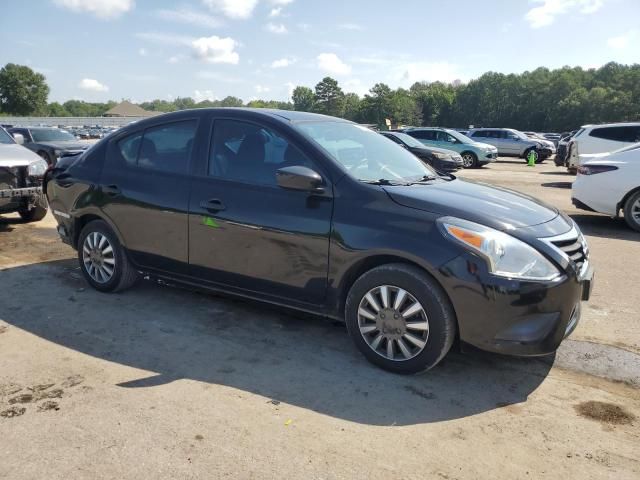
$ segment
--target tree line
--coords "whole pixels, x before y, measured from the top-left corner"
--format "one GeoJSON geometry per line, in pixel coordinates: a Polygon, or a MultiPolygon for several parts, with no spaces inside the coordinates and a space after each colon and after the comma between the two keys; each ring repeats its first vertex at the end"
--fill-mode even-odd
{"type": "MultiPolygon", "coordinates": [[[[298,86],[293,91],[291,101],[253,100],[246,103],[240,98],[229,96],[221,100],[208,100],[197,102],[191,97],[181,97],[170,101],[159,99],[139,104],[142,108],[153,111],[168,112],[190,108],[219,107],[239,107],[272,108],[316,112],[383,127],[388,118],[394,125],[465,127],[469,125],[491,127],[509,127],[524,130],[547,131],[564,131],[574,129],[583,124],[640,120],[640,64],[625,65],[612,62],[596,69],[584,69],[580,67],[568,67],[552,70],[543,67],[519,74],[506,74],[489,72],[467,83],[417,82],[408,89],[401,88],[393,89],[383,83],[377,83],[362,97],[354,93],[345,93],[337,80],[326,76],[313,89],[306,86],[298,86]]],[[[76,100],[47,103],[49,88],[43,75],[21,65],[7,64],[0,71],[0,112],[11,115],[76,116],[101,116],[118,102],[92,103],[76,100]]]]}

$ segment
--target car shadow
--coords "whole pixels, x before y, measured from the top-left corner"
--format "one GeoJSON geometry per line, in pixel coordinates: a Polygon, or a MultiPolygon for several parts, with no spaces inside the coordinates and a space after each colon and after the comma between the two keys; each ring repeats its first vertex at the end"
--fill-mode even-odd
{"type": "Polygon", "coordinates": [[[93,357],[148,371],[146,375],[117,384],[122,388],[148,388],[183,379],[227,386],[264,396],[265,401],[279,401],[354,422],[376,425],[410,425],[444,421],[469,416],[525,401],[547,376],[555,357],[521,359],[478,352],[463,355],[453,350],[437,367],[421,376],[404,376],[388,373],[371,365],[356,351],[342,325],[306,315],[288,313],[265,306],[143,281],[130,290],[120,294],[102,294],[88,287],[73,259],[7,269],[2,272],[3,287],[0,291],[1,319],[9,324],[62,346],[93,357]]]}
{"type": "Polygon", "coordinates": [[[610,239],[614,239],[634,241],[640,241],[640,233],[633,230],[628,226],[622,217],[612,218],[604,214],[592,213],[569,213],[569,215],[579,226],[582,231],[586,235],[610,239]]]}

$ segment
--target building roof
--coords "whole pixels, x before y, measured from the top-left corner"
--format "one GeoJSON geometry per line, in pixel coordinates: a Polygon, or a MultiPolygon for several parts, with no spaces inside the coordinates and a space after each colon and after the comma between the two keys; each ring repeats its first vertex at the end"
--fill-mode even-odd
{"type": "Polygon", "coordinates": [[[161,112],[153,112],[144,110],[143,108],[128,101],[124,101],[105,112],[104,116],[123,117],[148,117],[155,116],[161,112]]]}

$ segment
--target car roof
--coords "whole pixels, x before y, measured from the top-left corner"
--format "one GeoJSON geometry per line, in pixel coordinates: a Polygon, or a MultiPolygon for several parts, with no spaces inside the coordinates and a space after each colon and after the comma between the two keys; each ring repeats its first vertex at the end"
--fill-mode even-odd
{"type": "Polygon", "coordinates": [[[640,122],[620,122],[618,123],[593,124],[589,124],[581,126],[581,129],[594,128],[610,128],[614,127],[635,126],[640,126],[640,122]]]}

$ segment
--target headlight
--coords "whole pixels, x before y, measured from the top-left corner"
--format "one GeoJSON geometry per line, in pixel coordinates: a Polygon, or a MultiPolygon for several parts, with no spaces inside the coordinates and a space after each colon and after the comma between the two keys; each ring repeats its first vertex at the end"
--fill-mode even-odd
{"type": "Polygon", "coordinates": [[[440,159],[448,159],[450,156],[447,154],[440,153],[436,153],[434,152],[433,154],[435,158],[440,159]]]}
{"type": "Polygon", "coordinates": [[[28,176],[39,177],[44,176],[45,173],[49,165],[42,159],[38,159],[29,164],[28,169],[28,176]]]}
{"type": "Polygon", "coordinates": [[[442,217],[438,222],[445,235],[484,257],[487,262],[491,273],[498,276],[528,280],[547,281],[555,279],[561,275],[558,269],[537,250],[525,243],[507,234],[485,226],[453,217],[442,217]]]}

